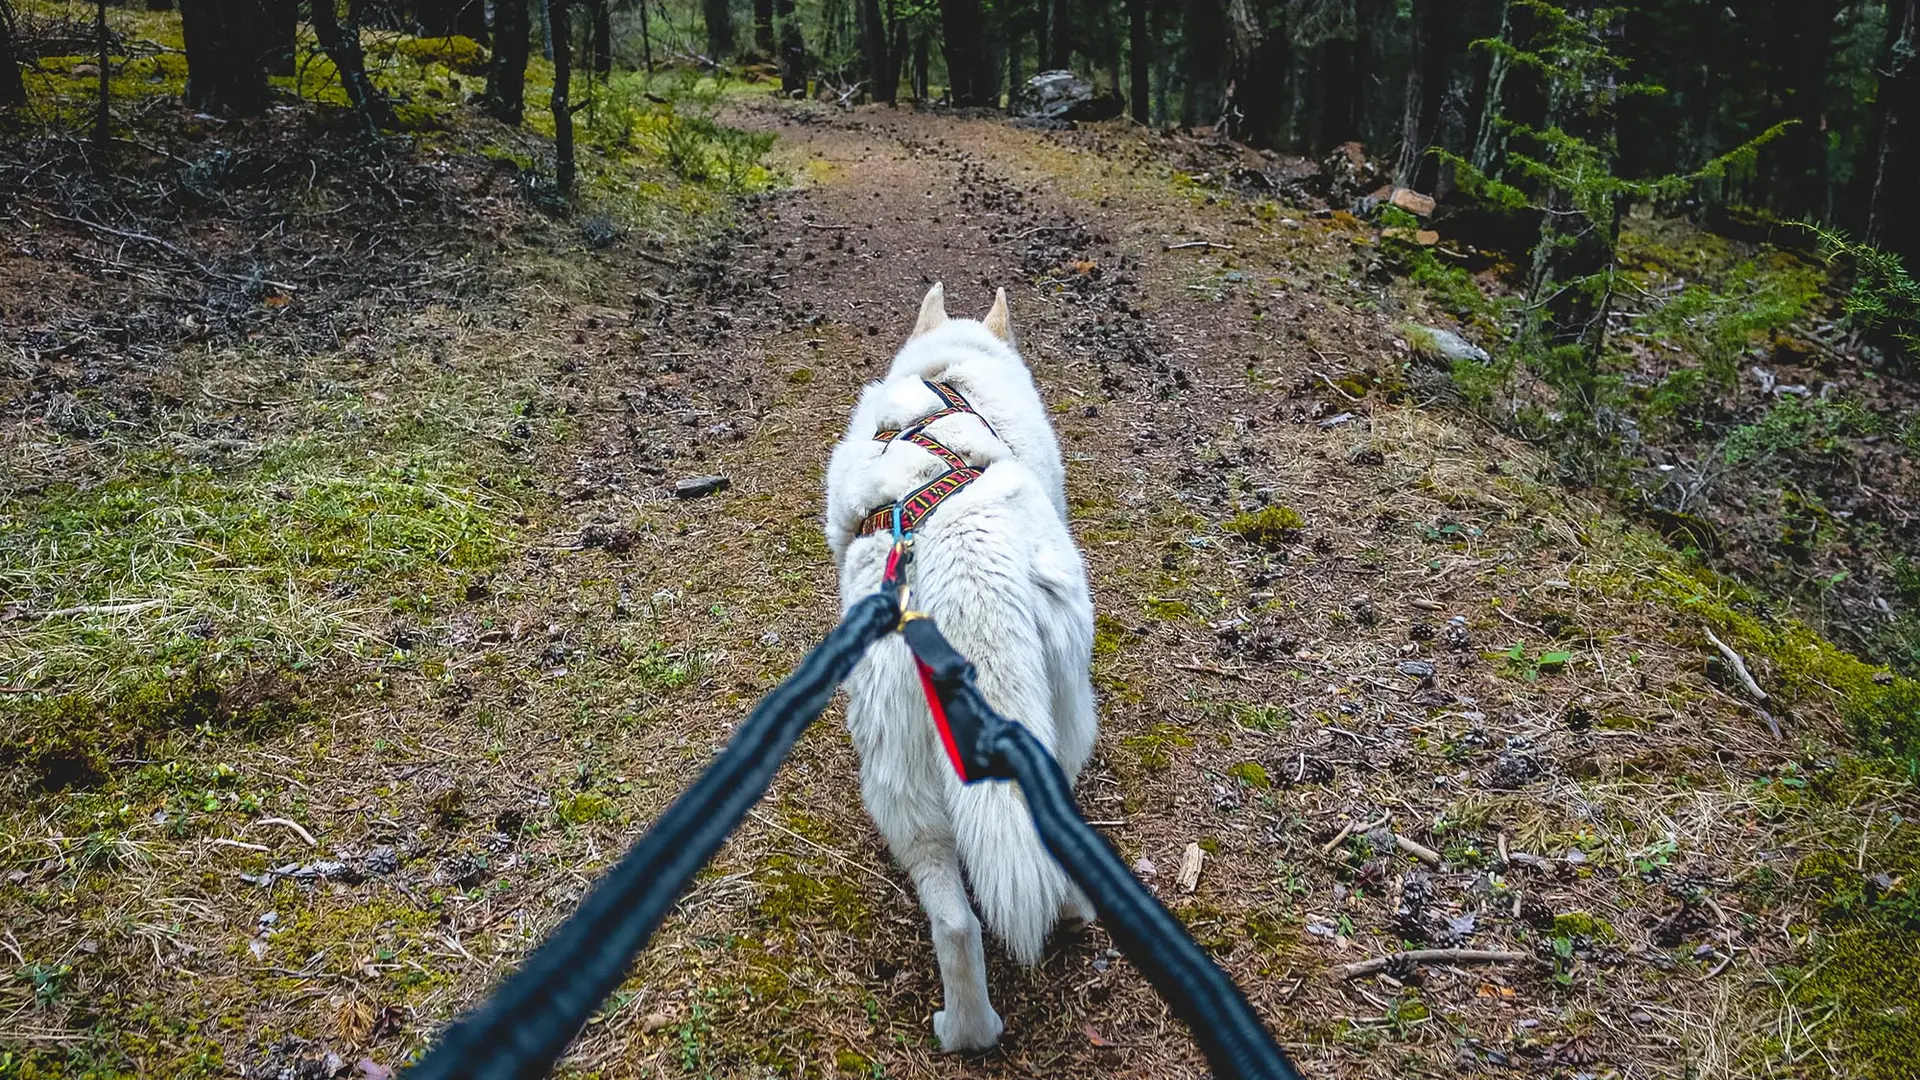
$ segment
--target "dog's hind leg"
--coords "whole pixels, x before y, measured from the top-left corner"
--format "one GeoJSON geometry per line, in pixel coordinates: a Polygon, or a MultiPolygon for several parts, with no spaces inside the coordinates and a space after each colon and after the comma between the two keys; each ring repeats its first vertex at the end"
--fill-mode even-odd
{"type": "Polygon", "coordinates": [[[989,1001],[981,924],[970,906],[957,855],[950,844],[936,846],[923,842],[898,853],[915,885],[929,919],[941,976],[944,1008],[933,1016],[933,1026],[943,1051],[978,1051],[996,1045],[1004,1025],[989,1001]]]}

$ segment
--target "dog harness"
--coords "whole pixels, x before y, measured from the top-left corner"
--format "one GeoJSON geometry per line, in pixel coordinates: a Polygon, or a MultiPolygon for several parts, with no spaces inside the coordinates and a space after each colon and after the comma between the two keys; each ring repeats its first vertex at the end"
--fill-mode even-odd
{"type": "Polygon", "coordinates": [[[950,383],[923,381],[944,406],[905,428],[883,430],[875,433],[874,440],[890,444],[898,438],[931,452],[949,467],[946,471],[899,500],[877,507],[864,518],[857,532],[861,537],[885,531],[898,535],[910,533],[941,503],[981,476],[985,469],[970,465],[957,453],[926,433],[926,427],[937,420],[956,414],[966,414],[978,417],[990,433],[998,437],[991,425],[950,383]]]}

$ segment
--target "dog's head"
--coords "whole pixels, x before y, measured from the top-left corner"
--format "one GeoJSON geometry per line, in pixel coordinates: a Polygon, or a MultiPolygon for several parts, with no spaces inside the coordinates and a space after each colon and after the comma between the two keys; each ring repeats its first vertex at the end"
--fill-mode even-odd
{"type": "MultiPolygon", "coordinates": [[[[915,327],[909,337],[910,342],[938,329],[950,321],[945,308],[943,284],[937,282],[931,286],[923,300],[915,327]]],[[[1013,338],[1007,294],[1003,288],[998,290],[992,306],[979,324],[1005,344],[1013,345],[1013,338]]]]}

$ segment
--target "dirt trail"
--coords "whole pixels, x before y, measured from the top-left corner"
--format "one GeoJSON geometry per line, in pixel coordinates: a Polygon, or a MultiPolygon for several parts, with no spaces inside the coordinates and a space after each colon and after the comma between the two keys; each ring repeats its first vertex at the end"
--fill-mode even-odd
{"type": "MultiPolygon", "coordinates": [[[[1353,238],[1335,221],[1260,220],[1181,192],[1151,145],[1100,135],[1086,151],[1000,123],[865,112],[857,117],[765,115],[814,182],[765,204],[695,273],[695,304],[673,297],[661,326],[678,341],[702,341],[680,369],[625,386],[650,401],[681,400],[715,436],[709,461],[735,485],[724,497],[672,509],[677,528],[636,547],[630,564],[687,567],[686,609],[722,610],[721,626],[680,624],[758,689],[821,633],[834,606],[830,574],[814,533],[822,464],[860,383],[883,370],[928,282],[944,280],[952,310],[980,314],[998,285],[1010,288],[1017,335],[1064,440],[1074,529],[1089,557],[1100,620],[1101,743],[1081,791],[1086,811],[1236,976],[1313,1075],[1377,1075],[1523,1057],[1544,1066],[1607,1063],[1648,1076],[1700,1055],[1687,1033],[1714,990],[1645,990],[1636,953],[1679,905],[1649,882],[1594,879],[1569,837],[1606,833],[1624,849],[1652,843],[1641,815],[1600,804],[1629,795],[1576,782],[1658,766],[1635,730],[1597,736],[1569,713],[1598,717],[1654,679],[1693,677],[1662,640],[1615,640],[1567,671],[1523,680],[1481,657],[1525,639],[1528,659],[1593,640],[1576,533],[1593,511],[1501,473],[1516,448],[1383,400],[1404,397],[1403,348],[1376,307],[1384,295],[1347,279],[1353,238]],[[1420,991],[1331,980],[1327,967],[1378,955],[1399,940],[1533,951],[1556,914],[1590,912],[1604,929],[1574,936],[1585,978],[1556,987],[1550,965],[1430,971],[1420,991]],[[1322,847],[1345,828],[1379,820],[1448,854],[1444,871],[1395,854],[1384,830],[1330,855],[1322,847]],[[1172,879],[1189,842],[1210,851],[1200,888],[1184,896],[1172,879]],[[1545,856],[1535,874],[1492,866],[1502,830],[1514,849],[1545,856]],[[1273,507],[1250,543],[1221,529],[1239,513],[1273,507]]],[[[995,962],[995,996],[1010,1025],[1003,1051],[966,1063],[931,1054],[926,1025],[939,993],[919,911],[858,808],[837,714],[808,740],[768,803],[645,963],[637,983],[681,1025],[698,1005],[705,1025],[665,1046],[627,1031],[588,1039],[580,1054],[595,1067],[638,1060],[738,1076],[750,1065],[906,1075],[1198,1075],[1188,1038],[1099,934],[1061,946],[1031,975],[995,962]]],[[[1705,840],[1721,809],[1714,796],[1692,796],[1662,809],[1683,835],[1705,840]]],[[[1725,752],[1754,740],[1753,722],[1735,718],[1725,752]]],[[[660,724],[689,731],[684,698],[660,724]]]]}
{"type": "MultiPolygon", "coordinates": [[[[742,123],[778,130],[798,188],[745,206],[736,225],[698,251],[667,256],[625,241],[598,258],[590,291],[556,278],[526,285],[534,316],[508,306],[420,321],[492,344],[558,437],[517,442],[551,496],[530,545],[423,634],[440,653],[419,671],[396,664],[375,694],[293,736],[220,752],[273,788],[266,811],[299,820],[312,851],[291,830],[249,827],[239,846],[156,842],[147,860],[84,877],[85,913],[18,923],[27,951],[61,954],[98,980],[126,978],[149,1010],[122,1022],[74,1020],[31,1038],[84,1043],[87,1022],[179,1070],[305,1068],[328,1052],[394,1061],[477,997],[571,908],[596,875],[703,767],[733,725],[832,623],[838,608],[819,521],[826,456],[863,382],[883,371],[928,284],[945,282],[950,310],[976,316],[1009,289],[1016,334],[1057,424],[1066,457],[1072,526],[1088,556],[1100,625],[1095,649],[1102,733],[1080,802],[1091,819],[1230,971],[1312,1077],[1428,1074],[1522,1064],[1541,1073],[1709,1076],[1738,1072],[1735,1056],[1774,1020],[1767,969],[1795,944],[1772,929],[1779,901],[1746,892],[1793,841],[1752,778],[1794,759],[1792,743],[1832,732],[1809,726],[1774,742],[1758,719],[1704,677],[1706,655],[1691,620],[1636,591],[1664,558],[1598,510],[1537,482],[1525,449],[1419,401],[1433,385],[1401,344],[1394,286],[1363,279],[1369,234],[1342,219],[1227,199],[1187,180],[1150,136],[1104,131],[1058,134],[907,112],[745,108],[742,123]],[[1333,970],[1408,943],[1532,953],[1536,961],[1486,968],[1426,967],[1344,982],[1333,970]],[[728,478],[724,492],[675,499],[672,484],[699,474],[728,478]],[[1189,844],[1207,854],[1190,895],[1174,879],[1189,844]]],[[[1098,930],[1057,944],[1036,972],[991,960],[1003,1047],[981,1059],[936,1054],[929,1024],[939,985],[919,908],[859,807],[853,758],[836,711],[806,737],[769,796],[663,928],[627,986],[584,1035],[569,1065],[608,1076],[1197,1076],[1203,1073],[1188,1036],[1098,930]]]]}

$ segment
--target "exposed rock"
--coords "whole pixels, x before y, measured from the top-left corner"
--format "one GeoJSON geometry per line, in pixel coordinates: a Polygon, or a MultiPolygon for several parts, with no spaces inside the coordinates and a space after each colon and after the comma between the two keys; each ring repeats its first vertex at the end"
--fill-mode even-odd
{"type": "Polygon", "coordinates": [[[1121,115],[1125,107],[1124,99],[1067,70],[1040,72],[1027,81],[1012,109],[1016,116],[1027,120],[1096,122],[1111,119],[1121,115]]]}
{"type": "Polygon", "coordinates": [[[685,478],[677,482],[674,489],[676,497],[686,499],[701,497],[719,492],[728,488],[730,481],[727,477],[718,475],[685,478]]]}

